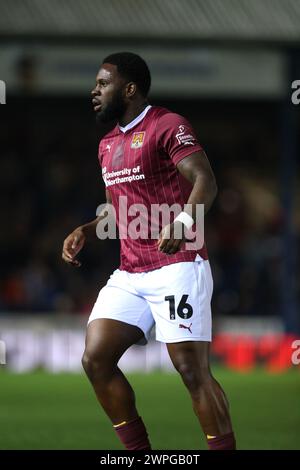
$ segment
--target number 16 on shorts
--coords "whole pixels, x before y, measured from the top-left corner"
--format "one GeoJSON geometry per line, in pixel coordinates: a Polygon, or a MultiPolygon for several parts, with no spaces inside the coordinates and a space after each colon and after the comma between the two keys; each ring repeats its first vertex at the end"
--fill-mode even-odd
{"type": "Polygon", "coordinates": [[[175,306],[175,295],[165,296],[165,301],[168,301],[169,303],[170,320],[175,320],[176,318],[176,313],[180,318],[185,319],[190,319],[193,314],[193,310],[192,306],[188,303],[187,304],[188,294],[183,294],[178,304],[177,309],[176,311],[175,306]]]}

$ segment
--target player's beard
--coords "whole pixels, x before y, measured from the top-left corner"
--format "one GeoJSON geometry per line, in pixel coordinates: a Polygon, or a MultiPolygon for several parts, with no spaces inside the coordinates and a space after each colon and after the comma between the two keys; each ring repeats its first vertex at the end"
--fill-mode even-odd
{"type": "Polygon", "coordinates": [[[122,95],[122,91],[120,88],[120,90],[116,92],[110,103],[109,103],[101,110],[96,114],[96,119],[98,123],[107,123],[111,121],[118,120],[121,118],[124,113],[126,108],[122,95]]]}

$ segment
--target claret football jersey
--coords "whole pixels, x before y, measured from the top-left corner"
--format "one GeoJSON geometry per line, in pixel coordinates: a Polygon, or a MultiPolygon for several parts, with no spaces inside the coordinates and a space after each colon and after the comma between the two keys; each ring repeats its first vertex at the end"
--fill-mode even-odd
{"type": "MultiPolygon", "coordinates": [[[[189,245],[185,242],[176,254],[169,255],[159,251],[157,245],[157,235],[163,226],[163,220],[158,214],[158,207],[165,204],[169,207],[175,204],[180,205],[182,211],[192,190],[192,184],[181,175],[176,166],[182,159],[202,149],[190,124],[185,118],[164,108],[155,106],[147,106],[141,114],[124,128],[118,125],[101,139],[99,147],[99,160],[102,170],[102,175],[106,188],[110,193],[115,211],[119,232],[121,247],[121,262],[120,269],[130,272],[144,272],[156,269],[169,264],[185,261],[194,261],[197,254],[207,260],[207,253],[204,245],[196,250],[186,248],[189,245]]],[[[171,216],[170,223],[175,218],[171,216]]]]}

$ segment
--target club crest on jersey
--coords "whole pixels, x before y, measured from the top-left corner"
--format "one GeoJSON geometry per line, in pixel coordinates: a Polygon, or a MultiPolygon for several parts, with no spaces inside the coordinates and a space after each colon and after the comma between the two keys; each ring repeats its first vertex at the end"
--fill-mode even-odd
{"type": "Polygon", "coordinates": [[[143,144],[145,135],[145,132],[135,132],[133,135],[133,137],[131,143],[131,148],[138,149],[136,148],[141,148],[143,144]]]}

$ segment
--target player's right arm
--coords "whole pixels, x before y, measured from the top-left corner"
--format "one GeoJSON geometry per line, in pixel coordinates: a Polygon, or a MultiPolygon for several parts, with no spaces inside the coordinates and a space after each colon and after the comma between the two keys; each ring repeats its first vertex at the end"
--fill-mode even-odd
{"type": "MultiPolygon", "coordinates": [[[[96,228],[99,221],[103,219],[107,216],[107,212],[104,206],[100,214],[92,221],[88,223],[78,227],[70,234],[66,238],[63,243],[62,258],[65,262],[76,267],[81,267],[81,262],[77,259],[77,256],[82,249],[86,242],[91,241],[96,238],[96,228]]],[[[108,205],[112,203],[111,196],[108,190],[106,190],[106,201],[108,205]]]]}

